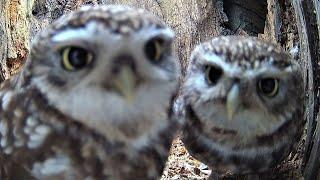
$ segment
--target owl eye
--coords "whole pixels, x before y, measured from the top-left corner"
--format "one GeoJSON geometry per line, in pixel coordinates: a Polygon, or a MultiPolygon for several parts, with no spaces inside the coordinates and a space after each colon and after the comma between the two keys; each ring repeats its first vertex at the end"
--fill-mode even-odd
{"type": "Polygon", "coordinates": [[[206,66],[205,69],[205,75],[206,81],[207,81],[209,85],[215,85],[218,81],[222,75],[223,73],[222,69],[214,66],[206,66]]]}
{"type": "Polygon", "coordinates": [[[82,48],[78,47],[67,47],[62,50],[62,64],[65,69],[70,71],[74,71],[82,68],[92,62],[93,56],[90,52],[82,48]]]}
{"type": "Polygon", "coordinates": [[[152,61],[156,63],[157,62],[159,62],[162,58],[164,50],[163,44],[163,40],[159,39],[152,39],[146,43],[145,48],[145,53],[147,58],[152,61]]]}
{"type": "Polygon", "coordinates": [[[261,79],[258,83],[258,87],[260,92],[261,92],[265,95],[269,97],[273,97],[278,93],[279,87],[279,80],[274,78],[263,78],[265,79],[261,79]]]}

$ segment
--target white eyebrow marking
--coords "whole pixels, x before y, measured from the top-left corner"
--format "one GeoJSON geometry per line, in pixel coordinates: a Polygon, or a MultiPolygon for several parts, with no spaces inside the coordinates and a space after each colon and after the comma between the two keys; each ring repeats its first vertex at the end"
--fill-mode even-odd
{"type": "Polygon", "coordinates": [[[70,40],[80,38],[78,37],[83,37],[88,36],[88,32],[86,30],[80,29],[71,29],[73,30],[68,30],[58,34],[54,35],[52,39],[55,42],[61,42],[70,40]]]}
{"type": "Polygon", "coordinates": [[[58,33],[52,37],[52,40],[55,42],[60,42],[77,40],[81,39],[86,40],[96,38],[98,39],[101,38],[99,34],[99,32],[102,32],[106,30],[106,28],[101,24],[96,23],[98,22],[91,22],[86,25],[86,26],[81,28],[77,28],[65,30],[62,32],[58,33]]]}

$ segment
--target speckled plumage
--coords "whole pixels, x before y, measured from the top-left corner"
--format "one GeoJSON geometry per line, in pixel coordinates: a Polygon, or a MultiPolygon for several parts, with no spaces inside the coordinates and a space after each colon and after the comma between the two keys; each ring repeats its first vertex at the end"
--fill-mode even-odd
{"type": "Polygon", "coordinates": [[[32,45],[30,55],[22,72],[17,76],[5,81],[1,84],[0,97],[0,179],[153,179],[160,178],[177,125],[171,115],[171,102],[176,94],[179,68],[176,59],[171,51],[173,36],[173,32],[158,18],[143,10],[122,6],[97,6],[83,8],[59,19],[38,35],[32,45]],[[92,63],[79,70],[69,71],[62,67],[62,60],[61,49],[70,46],[78,46],[93,53],[92,63]],[[127,102],[111,82],[118,78],[120,69],[125,66],[131,69],[135,77],[133,94],[134,98],[127,102]],[[152,38],[159,38],[166,46],[161,59],[156,62],[152,62],[144,55],[146,43],[152,38]]]}
{"type": "Polygon", "coordinates": [[[183,141],[191,155],[209,165],[213,170],[219,174],[225,173],[238,174],[256,173],[265,171],[280,163],[288,155],[299,140],[302,134],[305,122],[304,115],[304,89],[302,75],[299,65],[291,59],[290,55],[273,44],[251,37],[230,36],[214,38],[210,41],[201,44],[193,51],[182,88],[179,113],[187,120],[183,130],[183,141]],[[275,96],[265,96],[259,84],[266,79],[275,79],[279,84],[275,96]],[[211,78],[217,81],[210,84],[207,80],[206,70],[209,66],[220,73],[212,72],[211,78]],[[232,108],[235,103],[237,108],[232,108]]]}

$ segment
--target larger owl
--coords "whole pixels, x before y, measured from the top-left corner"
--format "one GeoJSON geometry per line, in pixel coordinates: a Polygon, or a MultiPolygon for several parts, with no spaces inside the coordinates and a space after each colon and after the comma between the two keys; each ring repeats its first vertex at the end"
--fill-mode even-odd
{"type": "Polygon", "coordinates": [[[172,117],[171,103],[177,91],[179,68],[172,49],[174,34],[170,28],[160,19],[145,11],[124,6],[111,5],[107,6],[86,7],[62,17],[39,34],[33,42],[29,57],[23,70],[18,76],[6,81],[1,84],[0,145],[0,169],[1,179],[139,179],[156,179],[161,175],[177,124],[172,117]]]}
{"type": "Polygon", "coordinates": [[[302,134],[304,125],[304,91],[303,80],[300,66],[284,51],[273,44],[252,37],[224,36],[214,38],[210,41],[198,45],[192,53],[190,62],[182,89],[182,96],[184,104],[186,123],[183,129],[183,141],[192,155],[212,167],[214,171],[220,174],[228,173],[235,174],[259,173],[268,170],[281,162],[298,142],[302,134]]]}

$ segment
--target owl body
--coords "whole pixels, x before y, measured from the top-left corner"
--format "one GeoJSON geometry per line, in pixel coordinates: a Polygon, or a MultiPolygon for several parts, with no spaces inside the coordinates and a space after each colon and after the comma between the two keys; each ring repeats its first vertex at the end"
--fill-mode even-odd
{"type": "Polygon", "coordinates": [[[304,89],[302,75],[299,65],[291,59],[289,55],[272,44],[250,37],[228,36],[224,37],[218,37],[199,45],[193,52],[182,89],[183,107],[186,123],[183,129],[183,141],[191,155],[207,164],[220,174],[224,173],[239,174],[257,173],[267,171],[281,162],[291,151],[298,142],[302,134],[305,121],[303,116],[304,112],[304,89]]]}
{"type": "Polygon", "coordinates": [[[95,7],[85,7],[61,18],[37,36],[32,45],[30,55],[21,74],[1,84],[0,157],[1,164],[0,175],[4,179],[156,179],[161,175],[177,125],[171,115],[171,102],[177,91],[177,79],[179,67],[176,60],[171,51],[173,37],[173,33],[162,21],[145,11],[122,6],[97,6],[95,7]]]}

